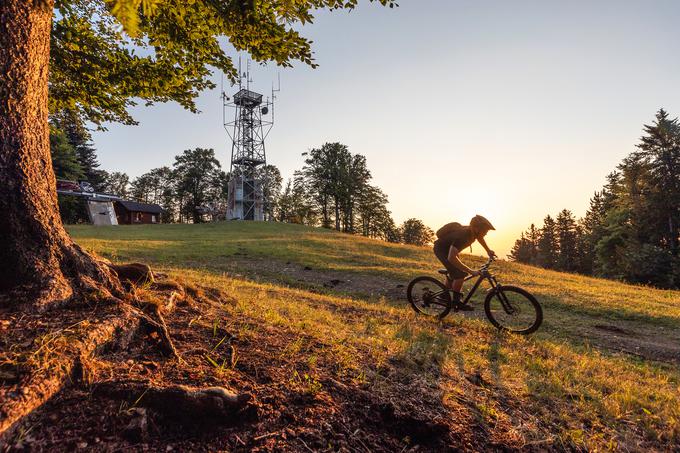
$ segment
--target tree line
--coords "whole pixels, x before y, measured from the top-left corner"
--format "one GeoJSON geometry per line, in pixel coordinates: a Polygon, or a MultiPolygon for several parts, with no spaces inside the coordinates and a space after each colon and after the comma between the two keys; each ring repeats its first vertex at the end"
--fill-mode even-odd
{"type": "Polygon", "coordinates": [[[680,288],[680,123],[677,118],[671,118],[665,110],[659,109],[652,125],[644,125],[644,133],[634,152],[628,155],[607,178],[607,182],[601,190],[594,193],[587,211],[583,218],[577,220],[569,210],[562,210],[556,217],[546,216],[540,229],[533,225],[517,239],[509,257],[516,261],[547,268],[669,288],[680,288]]]}
{"type": "MultiPolygon", "coordinates": [[[[50,142],[53,165],[57,179],[82,180],[88,181],[96,192],[114,194],[123,198],[160,205],[163,209],[162,222],[201,222],[206,215],[210,215],[212,203],[221,203],[226,206],[226,200],[228,176],[222,169],[212,149],[197,148],[192,150],[186,150],[176,157],[173,165],[153,169],[137,178],[131,179],[125,172],[109,172],[100,169],[90,133],[77,115],[67,110],[51,118],[50,142]]],[[[88,218],[83,201],[75,197],[63,196],[59,198],[60,213],[65,223],[87,222],[88,218]]]]}
{"type": "MultiPolygon", "coordinates": [[[[262,182],[266,220],[332,228],[342,232],[394,242],[422,245],[432,242],[434,234],[420,219],[410,218],[398,226],[387,207],[388,197],[381,189],[371,183],[372,178],[365,156],[351,153],[346,145],[339,143],[328,143],[304,153],[304,165],[285,184],[278,168],[271,164],[258,169],[258,177],[262,182]]],[[[127,199],[156,204],[164,208],[160,219],[165,223],[198,223],[203,221],[224,219],[228,194],[229,173],[223,170],[212,149],[197,148],[183,151],[170,166],[155,168],[132,180],[125,172],[108,172],[100,169],[90,133],[76,114],[65,111],[51,119],[51,153],[57,179],[87,180],[97,192],[116,194],[127,199]]],[[[61,216],[65,223],[87,222],[88,218],[81,200],[66,196],[59,199],[61,216]]]]}

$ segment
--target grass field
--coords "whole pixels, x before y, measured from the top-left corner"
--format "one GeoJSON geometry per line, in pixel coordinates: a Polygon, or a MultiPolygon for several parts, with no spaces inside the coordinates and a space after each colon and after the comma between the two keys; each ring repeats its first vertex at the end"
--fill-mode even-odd
{"type": "MultiPolygon", "coordinates": [[[[236,302],[217,307],[242,338],[268,338],[262,332],[280,332],[272,367],[278,366],[271,385],[293,385],[321,400],[335,398],[328,381],[367,392],[396,406],[396,413],[423,411],[418,417],[428,417],[446,425],[448,446],[473,447],[481,442],[489,448],[621,450],[674,450],[680,442],[680,293],[537,269],[500,260],[492,268],[501,282],[521,286],[535,294],[544,308],[544,324],[536,334],[527,338],[499,333],[482,317],[481,292],[475,297],[476,312],[451,315],[441,323],[417,317],[404,299],[404,287],[413,276],[433,273],[439,266],[429,248],[398,245],[294,225],[266,223],[235,222],[210,224],[109,227],[71,226],[68,230],[80,245],[117,262],[141,261],[184,281],[221,290],[236,302]]],[[[211,358],[220,373],[250,373],[246,370],[219,368],[219,358],[211,358]]],[[[412,435],[397,439],[405,449],[415,442],[412,435]]],[[[481,258],[465,257],[468,264],[480,264],[481,258]]],[[[201,319],[207,330],[214,321],[201,319]]],[[[249,357],[241,355],[238,360],[247,364],[249,357]]]]}

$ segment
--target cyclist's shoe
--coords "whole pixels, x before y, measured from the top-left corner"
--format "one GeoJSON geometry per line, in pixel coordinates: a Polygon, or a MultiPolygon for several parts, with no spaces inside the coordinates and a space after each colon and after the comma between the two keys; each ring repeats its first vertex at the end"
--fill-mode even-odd
{"type": "Polygon", "coordinates": [[[463,294],[459,292],[454,292],[452,303],[454,310],[459,311],[473,311],[474,309],[473,307],[468,304],[465,304],[462,302],[463,294]]]}
{"type": "Polygon", "coordinates": [[[460,302],[454,302],[453,304],[453,308],[457,311],[474,311],[474,309],[471,305],[467,304],[464,304],[460,302]]]}

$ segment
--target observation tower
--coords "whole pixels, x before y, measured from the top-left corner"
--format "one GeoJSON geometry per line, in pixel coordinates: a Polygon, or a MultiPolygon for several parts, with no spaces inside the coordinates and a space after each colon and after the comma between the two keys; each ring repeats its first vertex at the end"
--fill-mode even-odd
{"type": "Polygon", "coordinates": [[[275,93],[281,90],[272,88],[272,96],[263,100],[263,95],[250,89],[251,82],[248,63],[246,72],[242,74],[239,61],[239,75],[238,90],[231,99],[223,92],[223,124],[232,142],[232,147],[226,218],[228,220],[249,220],[260,221],[265,220],[265,213],[269,212],[263,193],[261,170],[266,163],[265,140],[274,125],[274,107],[275,93]],[[229,114],[234,109],[233,120],[229,114]]]}

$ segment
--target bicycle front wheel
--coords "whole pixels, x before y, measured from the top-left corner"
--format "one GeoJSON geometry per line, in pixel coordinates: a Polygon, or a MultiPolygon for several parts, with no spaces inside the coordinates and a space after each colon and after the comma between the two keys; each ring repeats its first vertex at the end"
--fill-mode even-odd
{"type": "Polygon", "coordinates": [[[451,311],[451,297],[449,291],[444,284],[434,278],[426,276],[422,276],[415,279],[410,282],[407,289],[407,297],[413,309],[418,313],[433,317],[443,318],[451,311]]]}
{"type": "Polygon", "coordinates": [[[505,330],[515,333],[527,335],[536,331],[542,323],[543,317],[542,309],[540,305],[533,295],[521,288],[512,286],[498,286],[492,291],[488,293],[484,303],[485,313],[489,321],[498,329],[505,330]]]}

